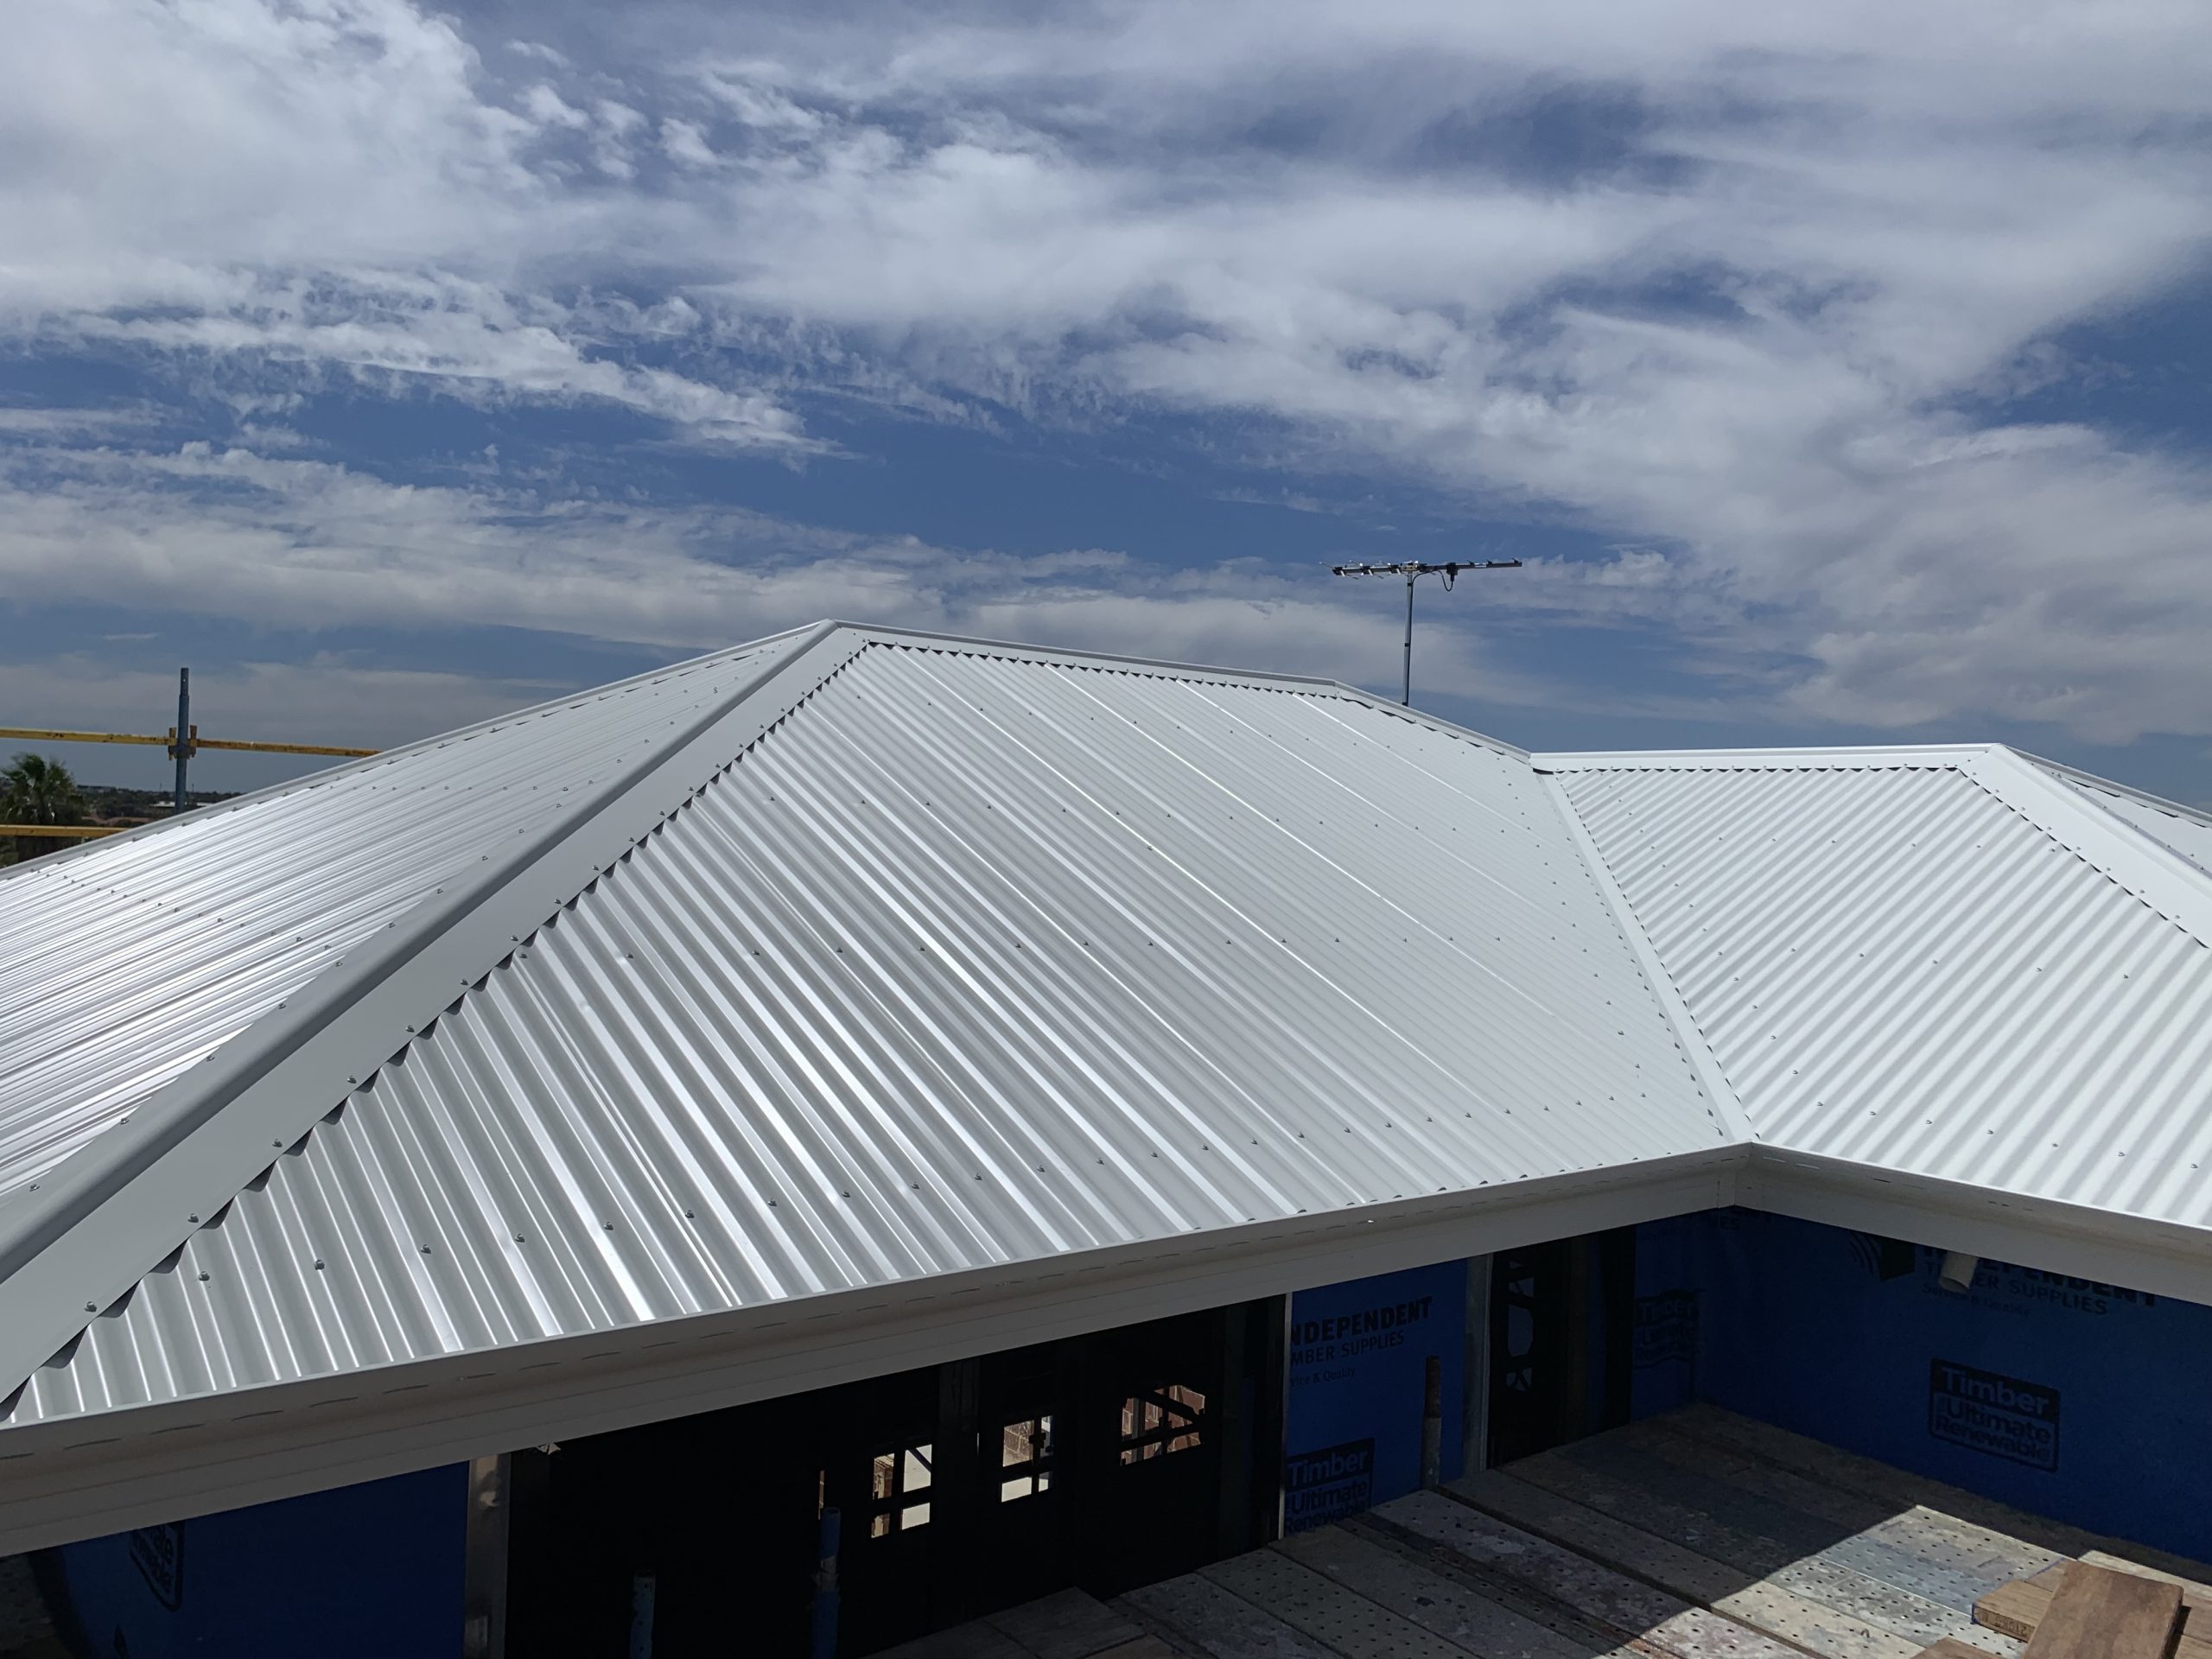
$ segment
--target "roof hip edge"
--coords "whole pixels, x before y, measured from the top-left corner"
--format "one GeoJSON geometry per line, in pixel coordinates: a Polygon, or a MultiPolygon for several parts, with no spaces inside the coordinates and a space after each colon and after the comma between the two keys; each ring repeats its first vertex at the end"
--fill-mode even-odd
{"type": "MultiPolygon", "coordinates": [[[[367,1076],[506,953],[471,938],[464,979],[444,974],[400,993],[401,972],[510,897],[483,932],[496,942],[538,927],[693,792],[690,787],[642,824],[611,824],[610,809],[700,759],[695,752],[791,664],[815,659],[823,672],[788,701],[793,703],[868,643],[849,633],[823,664],[816,652],[846,629],[826,621],[731,690],[646,766],[612,779],[578,811],[562,815],[456,893],[389,925],[157,1093],[0,1212],[0,1389],[11,1389],[83,1328],[86,1306],[107,1306],[142,1275],[351,1091],[346,1061],[367,1076]],[[224,1136],[225,1147],[159,1184],[152,1179],[240,1100],[265,1089],[283,1096],[253,1116],[251,1134],[224,1136]],[[519,891],[522,878],[558,860],[560,897],[533,896],[519,891]],[[323,1044],[345,1048],[324,1080],[300,1075],[323,1044]],[[139,1217],[108,1212],[128,1194],[143,1205],[166,1197],[169,1209],[139,1217]],[[64,1287],[60,1255],[70,1255],[79,1282],[64,1287]],[[592,855],[559,859],[572,849],[592,855]]],[[[781,700],[762,730],[790,706],[781,700]]]]}
{"type": "Polygon", "coordinates": [[[2195,863],[2133,823],[2093,801],[2017,750],[1996,744],[1960,769],[1969,778],[2059,843],[2203,944],[2212,947],[2212,880],[2195,863]]]}
{"type": "Polygon", "coordinates": [[[1748,1113],[1715,1052],[1703,1035],[1658,950],[1613,874],[1597,841],[1586,824],[1559,773],[1539,771],[1542,789],[1566,823],[1579,854],[1584,859],[1680,1045],[1693,1073],[1713,1103],[1728,1144],[1749,1148],[1758,1142],[1748,1113]]]}
{"type": "Polygon", "coordinates": [[[403,761],[419,753],[572,707],[588,698],[594,700],[697,668],[715,659],[741,652],[753,654],[776,648],[802,635],[813,636],[838,625],[825,621],[788,629],[640,671],[601,685],[560,695],[273,783],[178,813],[157,818],[44,855],[30,863],[0,867],[0,880],[62,868],[121,844],[163,833],[184,823],[201,823],[258,804],[270,798],[321,786],[353,773],[403,761]]]}

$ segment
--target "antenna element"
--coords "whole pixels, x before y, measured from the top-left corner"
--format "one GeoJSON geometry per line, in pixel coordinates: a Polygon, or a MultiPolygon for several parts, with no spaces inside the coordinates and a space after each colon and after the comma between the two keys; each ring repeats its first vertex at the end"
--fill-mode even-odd
{"type": "Polygon", "coordinates": [[[1440,574],[1446,589],[1452,588],[1458,575],[1464,570],[1484,570],[1520,568],[1522,561],[1512,559],[1438,563],[1406,562],[1382,564],[1369,563],[1345,564],[1332,567],[1332,574],[1340,577],[1402,575],[1406,587],[1407,619],[1404,643],[1404,683],[1401,705],[1410,707],[1411,668],[1414,584],[1421,575],[1440,574]]]}

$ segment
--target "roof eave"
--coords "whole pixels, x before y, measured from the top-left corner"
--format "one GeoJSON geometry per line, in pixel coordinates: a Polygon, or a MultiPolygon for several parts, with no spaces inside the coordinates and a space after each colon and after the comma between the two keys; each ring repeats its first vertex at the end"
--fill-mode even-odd
{"type": "Polygon", "coordinates": [[[1108,1249],[156,1404],[99,1411],[0,1429],[0,1554],[391,1475],[502,1450],[663,1420],[903,1370],[1377,1274],[1725,1205],[1734,1201],[1744,1150],[1721,1146],[1653,1160],[1108,1249]]]}

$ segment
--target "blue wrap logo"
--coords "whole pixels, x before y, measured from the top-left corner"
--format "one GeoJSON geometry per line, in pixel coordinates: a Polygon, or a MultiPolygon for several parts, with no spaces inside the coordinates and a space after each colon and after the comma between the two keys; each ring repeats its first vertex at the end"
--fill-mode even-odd
{"type": "Polygon", "coordinates": [[[129,1534],[129,1557],[161,1605],[172,1611],[181,1609],[183,1592],[183,1535],[181,1522],[137,1529],[129,1534]]]}
{"type": "Polygon", "coordinates": [[[2050,1472],[2058,1467],[2060,1395],[2053,1389],[1937,1358],[1931,1362],[1929,1433],[1936,1439],[2050,1472]]]}
{"type": "Polygon", "coordinates": [[[1288,1534],[1320,1526],[1364,1510],[1371,1505],[1376,1442],[1370,1438],[1307,1452],[1290,1454],[1285,1461],[1284,1529],[1288,1534]]]}
{"type": "Polygon", "coordinates": [[[1664,1364],[1694,1363],[1698,1345],[1699,1307],[1696,1291],[1677,1289],[1635,1300],[1631,1364],[1637,1370],[1664,1364]]]}

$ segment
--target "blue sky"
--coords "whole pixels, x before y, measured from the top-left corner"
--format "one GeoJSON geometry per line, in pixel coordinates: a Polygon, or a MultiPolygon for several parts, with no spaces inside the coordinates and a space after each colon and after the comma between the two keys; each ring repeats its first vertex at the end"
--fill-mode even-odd
{"type": "MultiPolygon", "coordinates": [[[[1795,7],[1362,3],[423,9],[398,0],[91,0],[22,18],[0,83],[0,723],[158,729],[188,661],[205,732],[384,745],[825,614],[1396,683],[1399,589],[1329,579],[1336,561],[1520,556],[1525,569],[1421,593],[1417,701],[1530,747],[2005,739],[2186,800],[2212,801],[2212,476],[2207,473],[2212,20],[2175,4],[1795,7]]],[[[153,780],[159,755],[109,748],[70,756],[93,779],[153,780]]],[[[198,783],[250,787],[285,763],[208,757],[198,783]]]]}

